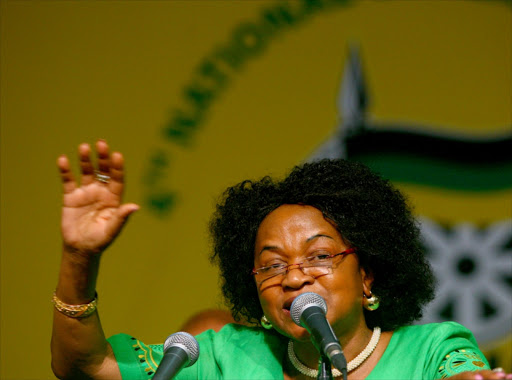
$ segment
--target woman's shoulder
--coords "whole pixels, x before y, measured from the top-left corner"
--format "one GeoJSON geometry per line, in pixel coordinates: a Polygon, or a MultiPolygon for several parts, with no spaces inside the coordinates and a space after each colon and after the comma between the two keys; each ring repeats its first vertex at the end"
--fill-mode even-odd
{"type": "Polygon", "coordinates": [[[478,350],[478,344],[474,336],[470,330],[464,326],[456,322],[449,321],[438,323],[420,324],[402,327],[394,331],[389,346],[395,349],[399,349],[399,347],[415,347],[424,351],[437,352],[441,354],[445,354],[457,349],[467,349],[478,350]]]}
{"type": "Polygon", "coordinates": [[[236,324],[228,324],[219,331],[208,330],[197,336],[203,359],[198,361],[197,378],[218,378],[216,370],[218,368],[223,378],[233,379],[240,378],[240,373],[244,374],[243,378],[260,379],[269,379],[282,378],[281,359],[284,355],[286,346],[278,334],[259,327],[252,327],[236,324]]]}
{"type": "MultiPolygon", "coordinates": [[[[390,341],[384,353],[379,362],[367,379],[409,379],[413,378],[424,379],[442,378],[443,373],[451,369],[450,363],[446,363],[447,358],[454,358],[459,360],[459,365],[466,362],[470,364],[477,361],[481,368],[489,368],[486,359],[479,349],[475,339],[470,330],[456,322],[443,322],[439,323],[421,324],[400,327],[394,331],[390,341]]],[[[468,370],[475,370],[474,366],[468,370]]],[[[461,372],[465,367],[460,367],[461,372]]]]}
{"type": "MultiPolygon", "coordinates": [[[[240,363],[257,373],[260,362],[272,363],[275,357],[282,357],[284,348],[280,337],[275,333],[265,330],[260,327],[253,327],[236,324],[227,324],[218,332],[211,329],[205,331],[195,337],[200,345],[200,360],[189,372],[183,371],[188,376],[191,372],[197,379],[196,373],[209,374],[202,377],[215,378],[213,371],[218,367],[225,371],[236,373],[240,368],[240,363]]],[[[124,379],[149,379],[156,371],[163,356],[163,344],[147,344],[130,335],[124,334],[112,335],[108,340],[112,348],[124,379]]],[[[279,363],[275,364],[271,369],[275,371],[279,363]]]]}
{"type": "Polygon", "coordinates": [[[282,337],[273,331],[269,331],[257,326],[250,326],[232,323],[226,325],[217,332],[210,330],[203,332],[197,336],[198,341],[209,340],[216,344],[225,344],[229,342],[230,345],[236,345],[240,344],[246,346],[249,342],[252,344],[264,343],[272,345],[281,343],[282,337]]]}
{"type": "Polygon", "coordinates": [[[448,338],[449,337],[457,336],[473,340],[474,338],[470,330],[464,326],[456,322],[450,321],[445,322],[410,325],[401,327],[394,331],[393,337],[400,338],[410,338],[414,339],[423,336],[430,336],[431,338],[440,337],[448,338]]]}
{"type": "MultiPolygon", "coordinates": [[[[214,329],[209,329],[195,336],[195,337],[200,344],[204,344],[208,342],[219,342],[228,341],[232,343],[237,340],[245,341],[246,342],[252,340],[271,340],[279,339],[279,337],[259,327],[248,326],[234,323],[224,325],[217,333],[214,329]]],[[[159,351],[163,351],[163,343],[153,344],[146,344],[128,334],[121,333],[111,336],[108,340],[111,345],[131,348],[135,349],[141,345],[159,351]]]]}

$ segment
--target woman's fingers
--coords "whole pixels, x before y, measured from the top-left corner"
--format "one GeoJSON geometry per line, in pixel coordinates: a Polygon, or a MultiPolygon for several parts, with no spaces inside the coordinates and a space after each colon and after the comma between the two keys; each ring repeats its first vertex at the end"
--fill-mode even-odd
{"type": "Polygon", "coordinates": [[[124,184],[124,159],[121,153],[117,152],[113,152],[110,159],[110,181],[109,185],[112,192],[121,196],[123,190],[124,184]]]}
{"type": "Polygon", "coordinates": [[[106,176],[110,176],[110,171],[111,163],[108,144],[103,140],[98,140],[96,143],[96,147],[98,159],[98,171],[100,175],[106,176]]]}
{"type": "MultiPolygon", "coordinates": [[[[84,185],[88,185],[96,181],[100,184],[110,185],[112,175],[111,171],[112,167],[112,161],[107,142],[101,139],[97,141],[95,145],[97,157],[97,161],[96,165],[92,162],[91,155],[91,148],[89,144],[85,143],[79,146],[79,154],[82,177],[81,184],[84,185]]],[[[113,188],[117,194],[120,194],[119,185],[114,185],[113,188]]],[[[122,161],[120,165],[122,167],[122,161]]]]}
{"type": "Polygon", "coordinates": [[[88,143],[85,143],[80,144],[78,149],[79,157],[79,162],[81,170],[82,177],[81,178],[81,184],[86,185],[91,184],[94,180],[94,167],[92,163],[90,155],[91,155],[91,149],[88,143]]]}
{"type": "Polygon", "coordinates": [[[60,174],[63,186],[63,192],[66,194],[71,192],[76,189],[76,183],[73,175],[71,171],[69,160],[66,155],[60,155],[57,160],[57,164],[60,174]]]}
{"type": "Polygon", "coordinates": [[[59,157],[57,161],[63,183],[65,193],[70,193],[81,185],[84,186],[96,183],[107,186],[112,193],[120,197],[122,195],[124,184],[124,159],[122,154],[118,152],[110,153],[109,146],[106,141],[101,139],[96,142],[95,146],[97,153],[97,163],[92,161],[92,150],[90,145],[86,143],[79,144],[78,152],[81,175],[81,181],[80,185],[76,182],[71,170],[71,166],[67,156],[63,155],[59,157]]]}
{"type": "Polygon", "coordinates": [[[123,225],[127,220],[130,215],[135,212],[139,210],[139,206],[137,204],[133,203],[129,203],[123,205],[119,207],[118,212],[118,216],[122,222],[123,225]]]}

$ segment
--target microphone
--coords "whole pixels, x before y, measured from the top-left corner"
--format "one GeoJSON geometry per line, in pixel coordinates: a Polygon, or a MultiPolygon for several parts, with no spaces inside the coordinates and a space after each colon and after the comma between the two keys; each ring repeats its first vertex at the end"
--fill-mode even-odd
{"type": "Polygon", "coordinates": [[[346,379],[347,373],[346,371],[347,363],[340,344],[329,323],[326,318],[327,306],[325,300],[318,294],[312,292],[308,292],[300,295],[293,301],[290,309],[291,317],[296,324],[307,329],[311,336],[311,340],[321,355],[328,357],[333,366],[343,373],[343,378],[346,379]]]}
{"type": "Polygon", "coordinates": [[[171,335],[165,340],[164,347],[164,355],[153,377],[153,380],[167,380],[171,379],[178,374],[181,369],[192,365],[196,362],[199,356],[199,345],[196,339],[191,334],[184,332],[178,332],[171,335]]]}

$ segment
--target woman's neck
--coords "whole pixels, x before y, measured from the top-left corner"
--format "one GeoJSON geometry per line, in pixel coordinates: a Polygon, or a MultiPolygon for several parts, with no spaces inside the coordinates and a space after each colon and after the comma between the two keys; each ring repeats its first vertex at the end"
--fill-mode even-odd
{"type": "MultiPolygon", "coordinates": [[[[393,331],[384,331],[381,335],[377,346],[373,352],[363,363],[348,374],[348,379],[362,379],[368,377],[383,355],[393,335],[393,331]]],[[[298,356],[300,354],[300,360],[306,365],[314,369],[318,368],[318,360],[319,356],[317,351],[312,344],[305,342],[295,342],[294,346],[300,347],[294,350],[298,356]]],[[[284,380],[305,379],[310,379],[298,371],[289,360],[288,355],[285,355],[283,363],[284,380]]],[[[348,363],[355,358],[365,347],[364,343],[356,343],[354,338],[345,345],[344,350],[348,363]],[[364,347],[360,347],[362,344],[364,347]]]]}
{"type": "MultiPolygon", "coordinates": [[[[355,358],[362,351],[363,351],[370,341],[373,332],[365,325],[358,329],[357,329],[350,334],[345,334],[338,336],[341,345],[347,362],[355,358]]],[[[310,341],[294,341],[294,350],[297,357],[303,364],[311,368],[317,368],[320,356],[318,351],[310,341]]]]}

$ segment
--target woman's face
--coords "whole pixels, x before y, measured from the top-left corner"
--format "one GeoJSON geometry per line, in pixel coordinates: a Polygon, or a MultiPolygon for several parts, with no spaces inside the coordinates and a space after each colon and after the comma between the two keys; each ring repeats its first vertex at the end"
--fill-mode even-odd
{"type": "MultiPolygon", "coordinates": [[[[353,333],[359,328],[366,328],[363,312],[362,299],[364,290],[368,294],[371,287],[372,278],[361,268],[356,254],[340,255],[334,259],[332,273],[321,275],[315,278],[303,273],[302,269],[295,266],[285,274],[257,285],[260,302],[264,313],[277,331],[284,335],[299,340],[309,340],[309,335],[305,329],[295,324],[291,318],[289,309],[294,299],[301,294],[307,292],[317,293],[325,299],[328,309],[327,318],[338,337],[353,333]]],[[[258,230],[255,246],[254,268],[258,268],[281,263],[286,265],[303,262],[306,257],[314,256],[316,251],[324,251],[334,255],[350,248],[335,227],[323,215],[317,208],[305,205],[282,205],[266,216],[258,230]]]]}

